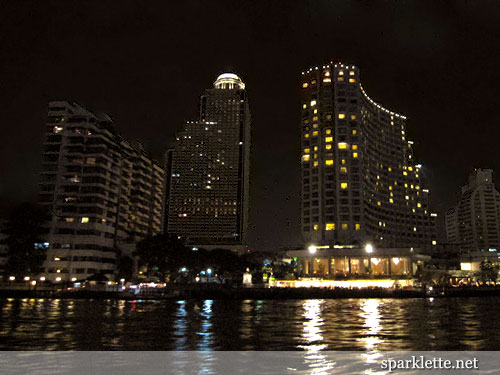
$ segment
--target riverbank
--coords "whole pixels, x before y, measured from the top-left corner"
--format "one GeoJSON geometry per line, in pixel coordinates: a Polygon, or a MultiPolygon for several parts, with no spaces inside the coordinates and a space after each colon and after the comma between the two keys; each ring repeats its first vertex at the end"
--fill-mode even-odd
{"type": "Polygon", "coordinates": [[[38,290],[0,289],[0,298],[50,298],[73,299],[99,299],[144,300],[184,300],[188,299],[205,300],[223,299],[238,300],[244,300],[248,299],[255,300],[276,299],[280,300],[293,299],[336,299],[359,298],[420,298],[435,297],[439,298],[452,297],[477,297],[500,296],[500,287],[480,287],[435,289],[431,292],[424,293],[421,289],[358,288],[354,289],[340,288],[265,288],[261,287],[255,288],[227,288],[216,286],[200,286],[195,287],[159,288],[142,293],[134,294],[128,292],[85,290],[38,290]]]}

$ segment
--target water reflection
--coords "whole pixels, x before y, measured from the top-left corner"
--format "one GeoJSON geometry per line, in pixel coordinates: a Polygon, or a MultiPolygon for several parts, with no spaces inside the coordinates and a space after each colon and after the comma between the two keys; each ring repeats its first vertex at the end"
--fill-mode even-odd
{"type": "Polygon", "coordinates": [[[21,299],[0,299],[0,349],[19,350],[199,350],[304,350],[317,372],[321,373],[334,366],[321,355],[323,350],[363,350],[365,361],[375,361],[384,350],[498,350],[500,346],[500,320],[497,311],[490,306],[500,304],[500,297],[461,299],[407,299],[281,300],[252,300],[238,301],[216,300],[194,301],[141,301],[21,299]]]}

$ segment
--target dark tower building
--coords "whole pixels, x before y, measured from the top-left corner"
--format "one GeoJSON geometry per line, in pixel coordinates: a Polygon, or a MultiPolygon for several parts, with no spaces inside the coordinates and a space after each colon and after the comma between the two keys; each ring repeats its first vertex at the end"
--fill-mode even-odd
{"type": "Polygon", "coordinates": [[[250,135],[250,114],[245,85],[236,74],[227,73],[219,76],[211,89],[207,89],[201,97],[199,121],[187,122],[184,129],[177,134],[175,143],[167,156],[167,167],[171,172],[168,176],[167,186],[168,202],[165,221],[167,232],[186,238],[189,245],[210,248],[227,248],[237,251],[242,251],[246,245],[248,218],[250,135]]]}
{"type": "Polygon", "coordinates": [[[427,247],[436,244],[434,218],[428,207],[428,190],[423,188],[421,166],[414,160],[411,141],[406,137],[406,117],[385,108],[373,101],[361,86],[358,67],[338,63],[312,68],[302,73],[302,150],[301,159],[302,181],[302,200],[301,221],[304,240],[310,243],[321,245],[351,245],[362,246],[369,242],[380,247],[427,247]]]}

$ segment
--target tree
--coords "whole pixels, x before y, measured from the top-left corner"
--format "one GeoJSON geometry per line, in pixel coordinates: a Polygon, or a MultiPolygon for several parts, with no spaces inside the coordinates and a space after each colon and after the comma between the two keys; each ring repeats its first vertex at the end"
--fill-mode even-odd
{"type": "Polygon", "coordinates": [[[138,243],[134,252],[133,255],[138,257],[138,266],[140,267],[147,266],[147,276],[158,276],[159,274],[161,280],[164,281],[166,276],[167,271],[171,271],[185,259],[187,251],[182,241],[175,235],[165,235],[162,234],[158,235],[147,237],[138,243]]]}
{"type": "Polygon", "coordinates": [[[481,269],[479,277],[480,281],[485,282],[483,283],[490,282],[496,282],[498,278],[499,269],[499,265],[493,265],[490,261],[486,260],[484,260],[480,265],[480,269],[481,269]]]}
{"type": "Polygon", "coordinates": [[[49,218],[47,211],[37,205],[29,203],[23,203],[12,211],[7,220],[5,228],[7,251],[7,259],[6,272],[17,277],[21,277],[38,273],[43,262],[46,256],[46,246],[42,242],[41,237],[45,231],[43,225],[49,218]]]}

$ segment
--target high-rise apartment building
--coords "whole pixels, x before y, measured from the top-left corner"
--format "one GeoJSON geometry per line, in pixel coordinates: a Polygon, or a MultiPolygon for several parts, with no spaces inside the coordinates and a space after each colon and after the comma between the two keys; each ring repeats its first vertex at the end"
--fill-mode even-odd
{"type": "Polygon", "coordinates": [[[137,242],[146,236],[161,233],[161,220],[163,199],[164,173],[162,168],[144,152],[140,145],[133,145],[117,133],[109,115],[92,113],[78,104],[65,101],[49,102],[48,121],[46,126],[40,187],[40,202],[50,210],[51,216],[46,239],[47,257],[42,269],[41,275],[52,281],[80,280],[97,273],[108,274],[111,279],[116,270],[117,260],[122,252],[130,253],[137,242]]]}
{"type": "Polygon", "coordinates": [[[219,76],[211,89],[206,89],[201,98],[199,120],[186,123],[183,130],[177,134],[175,143],[167,153],[167,168],[170,172],[167,177],[168,197],[165,222],[167,232],[184,237],[190,245],[208,248],[227,248],[241,252],[246,245],[249,203],[250,112],[245,85],[236,74],[226,73],[219,76]]]}
{"type": "Polygon", "coordinates": [[[301,155],[302,193],[301,224],[304,240],[309,243],[325,245],[353,245],[362,246],[368,242],[380,247],[427,247],[435,244],[435,214],[431,214],[428,205],[428,190],[423,187],[421,167],[413,157],[412,143],[406,136],[406,117],[385,108],[373,101],[362,87],[358,68],[352,65],[332,64],[312,68],[302,73],[301,79],[302,93],[302,151],[301,155]]]}
{"type": "Polygon", "coordinates": [[[475,169],[469,177],[468,184],[462,187],[461,191],[461,195],[457,206],[449,210],[446,215],[446,232],[448,242],[455,244],[463,251],[477,251],[495,249],[500,251],[500,194],[496,189],[493,180],[493,171],[490,169],[475,169]]]}

